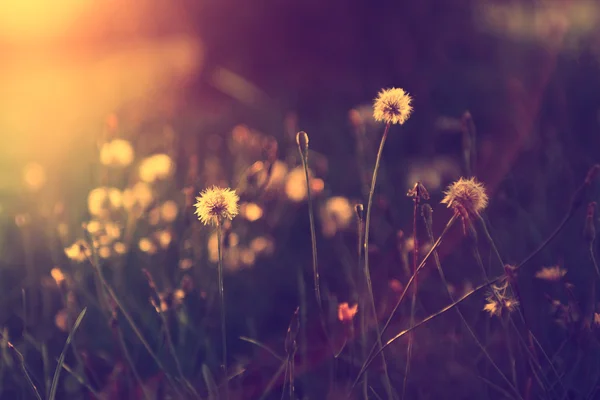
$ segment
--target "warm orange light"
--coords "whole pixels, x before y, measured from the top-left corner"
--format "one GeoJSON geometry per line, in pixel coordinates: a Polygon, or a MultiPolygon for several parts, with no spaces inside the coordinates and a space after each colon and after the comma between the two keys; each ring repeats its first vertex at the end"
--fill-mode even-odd
{"type": "Polygon", "coordinates": [[[91,0],[55,0],[51,1],[43,0],[0,0],[0,36],[12,38],[34,38],[60,35],[85,9],[89,7],[92,2],[91,0]]]}

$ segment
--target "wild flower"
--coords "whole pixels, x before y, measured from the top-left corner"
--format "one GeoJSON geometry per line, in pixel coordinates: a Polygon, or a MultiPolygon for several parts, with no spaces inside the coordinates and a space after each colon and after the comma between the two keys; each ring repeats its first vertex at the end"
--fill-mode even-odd
{"type": "Polygon", "coordinates": [[[563,278],[567,271],[566,269],[563,269],[556,265],[557,266],[545,267],[535,273],[535,278],[551,281],[559,281],[563,278]]]}
{"type": "Polygon", "coordinates": [[[82,240],[78,240],[70,246],[64,249],[65,253],[69,259],[78,262],[82,262],[91,257],[91,251],[88,244],[82,240]]]}
{"type": "Polygon", "coordinates": [[[373,116],[376,121],[384,122],[390,124],[404,124],[412,112],[411,99],[410,95],[400,88],[382,89],[375,100],[373,108],[373,116]]]}
{"type": "Polygon", "coordinates": [[[486,299],[486,303],[484,307],[484,311],[487,311],[490,315],[494,316],[501,316],[504,310],[509,313],[514,311],[519,304],[517,300],[510,296],[499,294],[497,291],[496,294],[490,293],[486,299]]]}
{"type": "Polygon", "coordinates": [[[492,285],[486,299],[486,303],[484,306],[483,310],[488,312],[492,316],[501,316],[504,311],[509,313],[515,311],[519,304],[513,296],[508,293],[509,283],[508,279],[505,279],[496,285],[492,285]]]}
{"type": "Polygon", "coordinates": [[[228,188],[221,188],[214,186],[201,192],[199,197],[195,197],[197,201],[194,205],[196,209],[195,213],[203,224],[208,225],[210,224],[217,225],[223,222],[223,220],[232,220],[239,212],[238,206],[239,198],[235,191],[228,188]]]}
{"type": "Polygon", "coordinates": [[[116,139],[103,144],[100,150],[100,162],[104,165],[116,167],[124,167],[128,166],[133,162],[134,156],[134,151],[129,141],[121,139],[116,139]]]}
{"type": "Polygon", "coordinates": [[[174,201],[170,200],[164,202],[161,207],[160,210],[162,220],[168,223],[173,222],[176,218],[178,213],[178,209],[177,205],[174,201]]]}
{"type": "Polygon", "coordinates": [[[351,322],[353,318],[354,318],[358,311],[358,304],[351,306],[346,302],[338,304],[338,319],[343,322],[351,322]]]}
{"type": "Polygon", "coordinates": [[[139,170],[139,175],[141,180],[148,183],[152,183],[158,180],[164,179],[169,177],[173,169],[173,162],[167,154],[156,154],[146,158],[140,163],[139,170]]]}
{"type": "Polygon", "coordinates": [[[453,208],[455,211],[460,213],[463,218],[468,218],[471,216],[477,216],[488,206],[488,198],[484,186],[473,178],[466,179],[462,177],[457,181],[452,183],[444,193],[446,195],[440,203],[447,204],[448,208],[453,208]]]}
{"type": "Polygon", "coordinates": [[[28,188],[32,191],[37,191],[43,187],[46,182],[46,172],[43,166],[37,163],[30,163],[25,166],[23,173],[23,177],[24,181],[28,188]]]}
{"type": "Polygon", "coordinates": [[[256,203],[249,202],[241,205],[240,210],[241,215],[247,220],[251,222],[256,221],[263,216],[263,209],[256,203]]]}
{"type": "Polygon", "coordinates": [[[57,267],[55,267],[50,271],[51,276],[54,280],[59,287],[65,280],[65,276],[61,269],[57,267]]]}

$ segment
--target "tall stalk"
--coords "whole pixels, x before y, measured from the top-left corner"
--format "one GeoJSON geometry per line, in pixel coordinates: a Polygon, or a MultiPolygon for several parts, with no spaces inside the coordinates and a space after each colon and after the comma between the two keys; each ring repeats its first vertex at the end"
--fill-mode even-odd
{"type": "MultiPolygon", "coordinates": [[[[382,349],[381,331],[377,322],[377,312],[372,289],[372,284],[370,272],[368,244],[369,242],[370,224],[372,205],[376,183],[384,146],[391,125],[389,121],[385,127],[377,155],[369,194],[365,221],[364,248],[364,257],[365,261],[364,266],[365,279],[366,279],[369,298],[374,318],[376,322],[375,324],[377,336],[377,342],[378,350],[382,349]]],[[[387,365],[383,351],[381,355],[384,374],[384,381],[386,388],[386,393],[389,399],[393,399],[391,384],[387,369],[387,365]]]]}
{"type": "Polygon", "coordinates": [[[308,146],[309,140],[308,136],[304,131],[298,132],[296,139],[298,147],[300,153],[305,176],[307,192],[307,197],[309,209],[310,231],[311,235],[312,257],[312,261],[314,281],[314,289],[319,308],[322,307],[322,301],[320,289],[318,265],[317,262],[317,256],[316,237],[313,206],[310,184],[310,180],[308,166],[308,146]]]}
{"type": "Polygon", "coordinates": [[[229,399],[229,387],[227,377],[227,355],[226,332],[226,314],[224,296],[223,271],[222,241],[222,220],[218,218],[217,223],[218,258],[218,280],[219,294],[220,308],[221,328],[222,350],[222,363],[221,367],[223,371],[223,375],[225,378],[225,399],[229,399]]]}

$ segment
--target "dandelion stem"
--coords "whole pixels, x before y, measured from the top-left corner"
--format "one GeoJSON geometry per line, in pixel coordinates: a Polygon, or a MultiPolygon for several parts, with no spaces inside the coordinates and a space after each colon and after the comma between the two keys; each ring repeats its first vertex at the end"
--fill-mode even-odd
{"type": "MultiPolygon", "coordinates": [[[[519,314],[526,330],[527,330],[529,343],[527,352],[533,362],[541,369],[534,343],[537,343],[537,346],[557,377],[561,387],[566,393],[566,390],[559,375],[546,352],[544,350],[535,336],[532,330],[525,313],[524,305],[518,283],[514,279],[509,282],[518,301],[519,305],[519,314]]],[[[505,264],[504,263],[496,245],[488,229],[485,221],[482,216],[478,216],[486,237],[501,265],[505,264]]],[[[524,340],[518,328],[517,330],[511,315],[508,316],[514,326],[519,337],[524,343],[524,340]]],[[[532,370],[530,371],[533,375],[536,372],[532,370]]]]}
{"type": "MultiPolygon", "coordinates": [[[[456,307],[456,311],[467,330],[472,337],[476,344],[494,368],[513,391],[517,391],[516,387],[511,383],[496,363],[480,341],[464,316],[459,307],[456,307]]],[[[449,288],[448,283],[445,277],[441,264],[437,250],[434,250],[434,259],[438,272],[451,302],[456,301],[449,288]]],[[[425,219],[426,230],[430,240],[433,242],[434,238],[432,228],[425,219]]],[[[415,322],[411,322],[412,325],[415,322]]]]}
{"type": "Polygon", "coordinates": [[[519,269],[523,266],[539,253],[557,236],[567,223],[574,215],[576,210],[581,206],[590,186],[597,176],[600,170],[600,165],[596,164],[590,168],[584,181],[574,193],[570,203],[569,209],[557,227],[547,239],[532,253],[523,260],[515,269],[519,269]]]}
{"type": "Polygon", "coordinates": [[[116,330],[116,335],[123,352],[125,358],[129,364],[133,375],[136,381],[140,388],[142,395],[145,400],[150,400],[151,398],[148,392],[148,389],[141,378],[136,368],[135,363],[131,357],[130,353],[126,344],[125,339],[121,328],[117,323],[116,330]]]}
{"type": "MultiPolygon", "coordinates": [[[[366,315],[364,311],[366,309],[365,305],[366,303],[363,296],[359,296],[360,324],[361,350],[361,359],[367,361],[367,338],[366,315]]],[[[362,252],[363,244],[363,221],[362,204],[361,207],[357,208],[358,224],[358,239],[357,254],[359,269],[362,264],[363,256],[362,252]]],[[[362,388],[363,396],[364,400],[368,400],[368,377],[365,371],[362,388]]]]}
{"type": "MultiPolygon", "coordinates": [[[[400,332],[386,342],[380,350],[371,358],[367,364],[367,368],[378,354],[397,340],[435,318],[454,308],[464,301],[466,300],[476,293],[500,281],[504,276],[500,276],[478,286],[447,306],[434,313],[412,326],[400,332]]],[[[519,392],[515,390],[511,384],[511,386],[517,398],[523,399],[519,392]]]]}
{"type": "MultiPolygon", "coordinates": [[[[443,238],[457,219],[458,215],[455,213],[448,222],[446,226],[439,237],[417,268],[415,273],[411,277],[407,283],[394,308],[390,314],[384,326],[381,330],[380,340],[382,340],[382,336],[389,326],[395,314],[414,280],[416,276],[426,264],[427,261],[432,254],[434,250],[438,248],[443,238]]],[[[359,379],[373,360],[372,356],[378,344],[374,344],[359,373],[352,386],[353,389],[356,385],[359,379]]],[[[381,352],[380,348],[377,354],[381,352]]]]}
{"type": "MultiPolygon", "coordinates": [[[[222,344],[222,368],[225,378],[227,378],[227,355],[226,332],[226,314],[224,296],[223,271],[222,241],[222,221],[218,219],[217,224],[218,259],[218,281],[220,305],[221,328],[222,344]]],[[[227,381],[225,384],[225,399],[229,399],[229,386],[227,381]]]]}
{"type": "Polygon", "coordinates": [[[25,359],[23,355],[5,336],[1,338],[6,341],[7,346],[13,350],[17,355],[19,359],[21,368],[25,377],[27,381],[31,387],[35,395],[37,400],[43,400],[39,392],[28,371],[28,368],[26,364],[25,359]]]}
{"type": "MultiPolygon", "coordinates": [[[[410,320],[409,324],[413,326],[415,317],[416,300],[418,288],[418,280],[416,274],[418,260],[419,248],[417,233],[417,216],[419,207],[420,197],[418,193],[414,199],[413,216],[413,246],[412,269],[412,273],[415,277],[412,293],[411,307],[410,320]]],[[[402,394],[402,400],[405,397],[407,381],[410,368],[410,363],[412,352],[414,336],[411,332],[408,337],[405,373],[402,394]]],[[[434,243],[433,235],[431,239],[434,243]]]]}
{"type": "Polygon", "coordinates": [[[314,281],[314,288],[318,305],[321,309],[322,305],[322,301],[320,289],[318,265],[317,260],[317,255],[316,236],[314,216],[313,205],[308,167],[308,136],[306,136],[306,145],[302,146],[300,141],[298,141],[298,146],[301,157],[303,168],[304,169],[307,192],[307,197],[309,209],[309,215],[312,251],[312,261],[314,281]]]}
{"type": "MultiPolygon", "coordinates": [[[[382,348],[382,343],[381,332],[377,320],[377,312],[372,287],[369,262],[369,252],[368,248],[369,242],[370,225],[372,205],[376,183],[384,146],[391,125],[389,121],[385,127],[378,151],[374,168],[367,206],[365,227],[364,244],[364,259],[365,257],[364,270],[368,292],[374,318],[377,336],[377,345],[380,351],[382,348]]],[[[387,370],[387,365],[384,354],[382,353],[382,362],[384,373],[384,377],[386,389],[386,393],[389,399],[393,399],[391,384],[387,370]]]]}
{"type": "Polygon", "coordinates": [[[600,269],[597,262],[593,246],[594,246],[594,242],[590,243],[589,250],[591,260],[593,264],[598,277],[600,280],[600,269]]]}
{"type": "Polygon", "coordinates": [[[133,331],[156,364],[165,374],[169,383],[178,396],[181,396],[175,382],[168,371],[165,368],[159,357],[152,349],[150,345],[141,332],[134,320],[105,278],[99,265],[94,262],[88,257],[88,259],[96,271],[100,282],[110,297],[121,311],[121,312],[133,331]]]}

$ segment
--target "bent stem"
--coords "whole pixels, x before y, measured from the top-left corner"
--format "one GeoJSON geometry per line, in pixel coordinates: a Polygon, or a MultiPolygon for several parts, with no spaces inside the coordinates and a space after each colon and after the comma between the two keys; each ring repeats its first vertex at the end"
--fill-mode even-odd
{"type": "MultiPolygon", "coordinates": [[[[378,354],[397,340],[437,317],[454,308],[475,294],[491,285],[495,284],[502,280],[504,276],[500,276],[478,286],[447,306],[434,313],[412,326],[400,332],[386,342],[383,346],[369,361],[365,369],[369,366],[378,354]]],[[[522,400],[523,399],[521,395],[518,391],[514,390],[516,397],[522,400]]]]}
{"type": "Polygon", "coordinates": [[[166,369],[157,354],[152,349],[150,345],[127,310],[112,288],[107,282],[99,265],[95,263],[88,257],[88,260],[94,268],[101,283],[110,297],[119,309],[134,333],[138,338],[146,350],[150,355],[160,370],[164,372],[169,383],[178,396],[182,396],[178,389],[177,385],[171,375],[166,369]]]}
{"type": "MultiPolygon", "coordinates": [[[[456,312],[471,336],[480,350],[485,356],[493,367],[513,391],[517,391],[516,387],[512,384],[496,363],[480,341],[464,316],[459,307],[456,307],[456,312]]],[[[439,274],[448,296],[451,302],[456,301],[449,288],[448,283],[445,277],[441,264],[437,250],[434,250],[434,260],[439,274]]],[[[426,228],[429,239],[433,242],[434,240],[432,228],[428,223],[426,219],[425,221],[426,228]]],[[[512,358],[512,351],[511,353],[511,360],[512,358]]]]}
{"type": "MultiPolygon", "coordinates": [[[[559,374],[556,370],[550,358],[537,339],[534,335],[525,313],[524,305],[518,283],[511,279],[510,284],[514,292],[519,303],[519,314],[526,330],[528,334],[528,350],[527,352],[532,362],[541,370],[541,366],[537,356],[536,347],[540,350],[541,354],[548,363],[556,376],[559,384],[566,394],[566,389],[559,374]]],[[[488,229],[485,221],[482,216],[479,216],[480,223],[483,227],[483,231],[501,266],[505,264],[504,263],[496,245],[488,229]]],[[[565,226],[563,222],[546,241],[548,244],[555,235],[565,226]]],[[[508,315],[510,320],[514,326],[518,336],[523,343],[524,339],[514,323],[512,316],[508,315]]],[[[595,262],[592,247],[592,258],[595,262]]],[[[531,373],[535,375],[535,371],[530,370],[531,373]]],[[[568,216],[564,221],[568,221],[568,216]]],[[[525,261],[520,264],[522,265],[527,261],[525,261]]]]}
{"type": "MultiPolygon", "coordinates": [[[[439,237],[417,268],[415,272],[411,277],[407,283],[394,308],[390,314],[384,326],[379,337],[380,342],[382,340],[382,336],[386,331],[390,324],[405,296],[412,284],[415,278],[425,265],[431,255],[433,254],[434,250],[438,248],[446,234],[457,219],[459,215],[454,214],[449,221],[439,237]]],[[[377,342],[371,349],[368,356],[365,360],[358,375],[352,385],[351,390],[355,387],[361,377],[373,360],[373,354],[375,351],[377,346],[377,342]]],[[[381,352],[380,348],[377,354],[381,352]]]]}
{"type": "MultiPolygon", "coordinates": [[[[225,378],[227,377],[227,355],[226,332],[226,319],[225,321],[226,314],[224,298],[223,268],[222,243],[222,221],[217,219],[218,266],[218,283],[220,307],[221,327],[222,349],[222,368],[225,378]]],[[[229,387],[227,379],[226,378],[225,386],[225,399],[229,399],[229,387]]]]}
{"type": "MultiPolygon", "coordinates": [[[[385,127],[377,155],[370,188],[367,206],[366,217],[364,240],[364,255],[365,261],[364,266],[364,270],[368,293],[375,322],[377,337],[377,346],[381,351],[382,347],[382,335],[377,322],[377,312],[372,289],[369,261],[369,253],[368,249],[370,228],[370,224],[372,205],[376,183],[384,146],[390,127],[390,123],[388,122],[385,127]]],[[[391,384],[387,369],[387,365],[384,354],[382,353],[382,363],[384,374],[384,380],[386,388],[386,394],[389,399],[393,399],[391,384]]]]}

